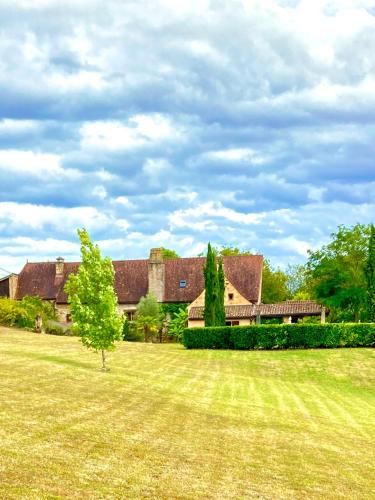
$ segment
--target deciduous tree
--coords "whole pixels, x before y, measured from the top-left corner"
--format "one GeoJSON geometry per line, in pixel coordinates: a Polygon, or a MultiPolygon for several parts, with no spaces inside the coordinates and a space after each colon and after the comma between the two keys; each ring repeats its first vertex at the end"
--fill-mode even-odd
{"type": "Polygon", "coordinates": [[[77,274],[70,274],[65,286],[65,290],[68,296],[74,331],[79,335],[83,344],[94,351],[101,351],[102,357],[102,370],[106,372],[106,352],[115,349],[115,342],[122,339],[122,319],[117,312],[117,298],[113,287],[114,279],[114,269],[110,257],[102,258],[99,247],[93,244],[86,229],[82,229],[77,232],[81,243],[81,262],[77,274]]]}
{"type": "Polygon", "coordinates": [[[365,269],[368,254],[369,236],[370,230],[369,226],[358,224],[351,227],[339,226],[337,232],[331,235],[332,241],[317,251],[310,253],[307,265],[308,273],[308,278],[314,297],[325,305],[331,309],[330,317],[331,321],[357,321],[365,317],[367,310],[367,298],[366,293],[367,287],[365,269]]]}

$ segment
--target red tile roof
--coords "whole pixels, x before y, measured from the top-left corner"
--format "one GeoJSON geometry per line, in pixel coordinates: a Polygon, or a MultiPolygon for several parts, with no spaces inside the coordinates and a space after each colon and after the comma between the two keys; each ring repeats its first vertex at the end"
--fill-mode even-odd
{"type": "MultiPolygon", "coordinates": [[[[71,272],[78,272],[79,262],[64,262],[64,271],[61,277],[55,277],[55,262],[46,263],[27,263],[19,275],[17,298],[21,299],[24,295],[37,295],[45,299],[54,299],[59,303],[67,303],[67,297],[63,289],[68,276],[71,272]]],[[[165,271],[165,279],[164,302],[192,302],[204,289],[203,267],[205,263],[205,258],[164,259],[165,271]],[[186,280],[186,287],[180,288],[180,280],[186,280]]],[[[260,297],[260,293],[263,257],[259,255],[253,256],[236,256],[223,258],[224,270],[227,278],[246,299],[252,302],[257,302],[260,297]]],[[[141,297],[147,294],[148,288],[148,259],[142,260],[113,261],[115,272],[115,289],[120,303],[138,303],[141,297]]]]}
{"type": "MultiPolygon", "coordinates": [[[[272,304],[233,305],[225,307],[226,317],[228,319],[255,318],[259,314],[263,317],[301,316],[316,315],[320,315],[322,311],[322,306],[316,302],[311,300],[307,300],[305,301],[288,301],[272,304]]],[[[189,319],[203,319],[204,307],[191,307],[189,313],[189,319]]]]}
{"type": "MultiPolygon", "coordinates": [[[[206,260],[203,256],[198,258],[191,258],[169,259],[165,260],[165,287],[164,302],[192,302],[204,289],[204,282],[203,269],[206,260]],[[180,288],[179,284],[181,280],[186,280],[186,288],[180,288]]],[[[260,254],[251,256],[232,256],[223,258],[223,266],[226,277],[233,285],[245,298],[251,302],[258,302],[260,298],[260,292],[263,258],[260,254]]]]}

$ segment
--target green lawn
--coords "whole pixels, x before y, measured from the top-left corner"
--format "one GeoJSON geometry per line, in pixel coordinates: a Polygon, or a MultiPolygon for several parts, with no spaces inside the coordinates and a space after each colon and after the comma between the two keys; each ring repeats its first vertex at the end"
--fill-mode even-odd
{"type": "Polygon", "coordinates": [[[179,345],[123,344],[109,356],[110,373],[101,373],[99,356],[84,349],[76,338],[56,337],[0,328],[0,498],[167,498],[221,498],[299,499],[332,498],[371,499],[375,495],[375,351],[370,349],[310,350],[259,352],[219,351],[188,351],[179,345]]]}

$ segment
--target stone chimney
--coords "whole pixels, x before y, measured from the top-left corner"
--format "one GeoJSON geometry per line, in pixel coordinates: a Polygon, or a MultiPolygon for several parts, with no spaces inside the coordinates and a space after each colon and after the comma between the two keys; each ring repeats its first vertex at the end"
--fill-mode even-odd
{"type": "Polygon", "coordinates": [[[163,302],[164,298],[165,272],[165,266],[163,258],[163,248],[154,248],[150,250],[150,254],[148,266],[148,291],[154,294],[156,298],[159,303],[163,302]]]}
{"type": "Polygon", "coordinates": [[[60,257],[59,256],[56,260],[55,267],[56,270],[55,275],[57,277],[61,277],[63,276],[64,266],[64,258],[60,257]]]}
{"type": "Polygon", "coordinates": [[[12,299],[16,299],[18,282],[18,275],[15,274],[11,274],[9,277],[9,298],[12,299]]]}

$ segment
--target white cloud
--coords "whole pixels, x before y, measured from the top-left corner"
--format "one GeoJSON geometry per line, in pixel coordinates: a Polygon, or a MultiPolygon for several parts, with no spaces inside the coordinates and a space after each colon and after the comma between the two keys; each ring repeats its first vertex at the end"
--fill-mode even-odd
{"type": "Polygon", "coordinates": [[[15,173],[20,175],[36,177],[43,180],[50,179],[71,179],[75,180],[80,179],[83,175],[79,170],[68,168],[64,168],[61,164],[61,157],[55,154],[45,153],[37,153],[32,151],[12,150],[0,150],[0,171],[7,172],[11,175],[15,173]]]}
{"type": "Polygon", "coordinates": [[[155,186],[159,184],[164,176],[173,170],[173,168],[169,161],[164,158],[148,158],[145,162],[142,168],[143,173],[149,178],[150,184],[155,186]]]}
{"type": "Polygon", "coordinates": [[[117,219],[115,223],[116,226],[122,231],[126,231],[128,230],[130,226],[129,222],[125,219],[117,219]]]}
{"type": "Polygon", "coordinates": [[[30,229],[37,230],[41,230],[47,226],[69,234],[75,233],[77,228],[85,227],[89,229],[95,229],[102,228],[110,223],[109,217],[93,207],[83,207],[65,208],[50,206],[28,204],[21,204],[13,202],[0,202],[0,225],[7,226],[11,225],[16,229],[25,230],[30,229]]]}
{"type": "Polygon", "coordinates": [[[30,134],[39,130],[40,130],[41,126],[40,122],[33,120],[26,120],[22,119],[18,120],[14,119],[2,119],[0,122],[0,135],[11,134],[30,134]]]}
{"type": "Polygon", "coordinates": [[[158,113],[150,115],[135,115],[130,118],[126,124],[116,121],[104,121],[88,122],[83,125],[80,130],[82,147],[89,149],[103,149],[111,151],[118,151],[138,148],[156,144],[173,139],[181,139],[180,132],[167,116],[158,113]]]}
{"type": "Polygon", "coordinates": [[[8,244],[2,242],[2,251],[6,254],[15,256],[20,255],[28,256],[29,259],[38,255],[51,256],[56,257],[62,255],[72,255],[79,254],[79,244],[70,241],[51,238],[46,238],[45,240],[20,236],[9,239],[8,244]]]}
{"type": "Polygon", "coordinates": [[[263,155],[255,151],[250,148],[228,148],[230,149],[223,150],[211,151],[202,155],[206,158],[210,160],[229,161],[234,161],[247,162],[256,165],[260,165],[270,161],[271,158],[263,155]]]}
{"type": "Polygon", "coordinates": [[[215,223],[210,219],[204,219],[207,217],[218,219],[219,218],[235,223],[248,225],[259,224],[266,214],[262,213],[242,213],[226,207],[220,202],[209,201],[205,203],[200,204],[193,208],[183,209],[178,210],[169,215],[168,219],[171,228],[180,228],[185,227],[195,229],[200,231],[216,229],[220,225],[215,223]]]}
{"type": "Polygon", "coordinates": [[[104,186],[95,186],[92,191],[92,195],[101,199],[105,199],[107,196],[107,192],[104,186]]]}
{"type": "Polygon", "coordinates": [[[135,206],[135,204],[129,200],[126,196],[119,196],[113,200],[113,203],[123,206],[127,208],[134,208],[135,206]]]}

